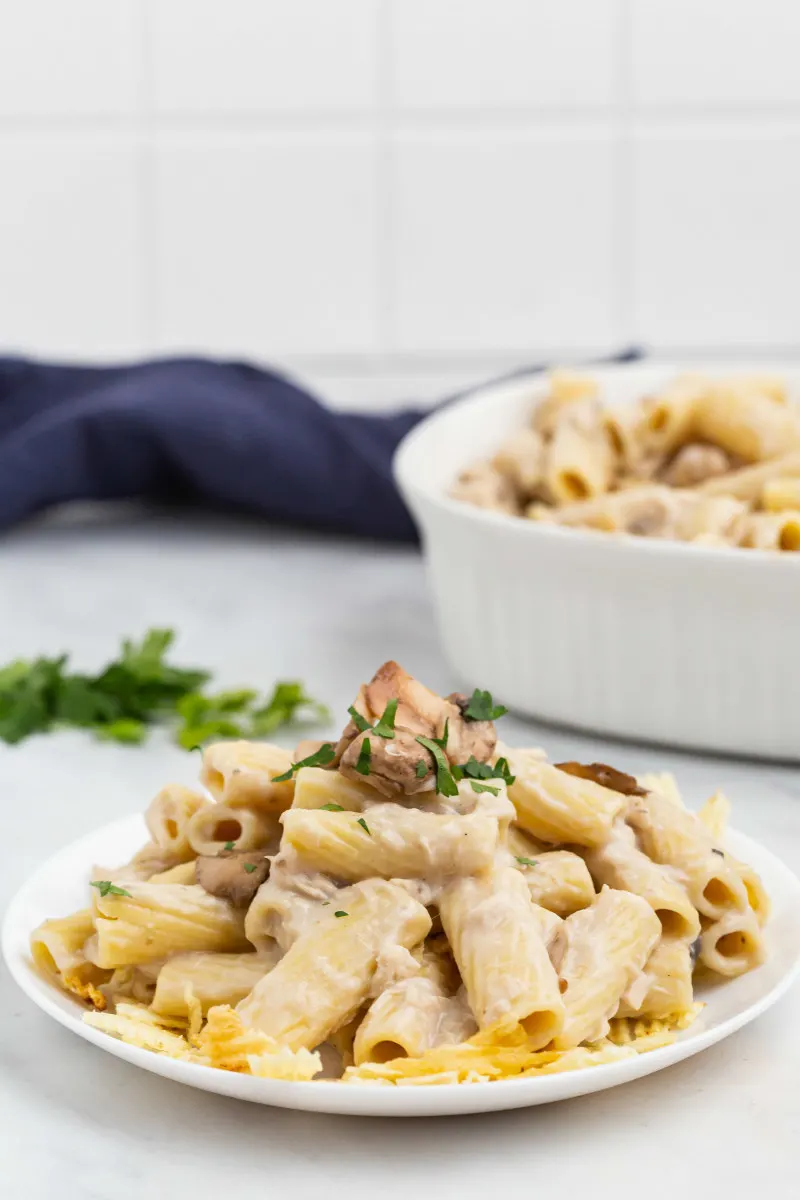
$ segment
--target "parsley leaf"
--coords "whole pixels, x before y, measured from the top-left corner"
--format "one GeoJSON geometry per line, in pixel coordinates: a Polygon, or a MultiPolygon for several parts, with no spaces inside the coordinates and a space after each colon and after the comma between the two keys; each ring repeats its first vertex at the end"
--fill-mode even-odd
{"type": "Polygon", "coordinates": [[[428,773],[428,768],[424,761],[420,760],[417,764],[415,771],[416,777],[420,779],[424,778],[428,773]]]}
{"type": "Polygon", "coordinates": [[[272,778],[272,783],[289,781],[295,773],[303,767],[311,767],[324,766],[331,762],[335,756],[334,746],[330,743],[324,743],[320,749],[303,759],[292,764],[288,771],[272,778]]]}
{"type": "Polygon", "coordinates": [[[502,779],[508,786],[514,783],[516,777],[511,774],[507,759],[501,757],[494,766],[487,763],[479,762],[472,755],[467,762],[459,765],[458,770],[471,779],[478,780],[502,779]]]}
{"type": "Polygon", "coordinates": [[[490,793],[496,797],[499,793],[499,788],[492,787],[486,784],[471,780],[470,785],[473,792],[480,793],[490,793]]]}
{"type": "Polygon", "coordinates": [[[245,872],[249,874],[253,873],[257,869],[257,864],[248,862],[243,864],[245,872]]]}
{"type": "Polygon", "coordinates": [[[132,898],[131,893],[107,880],[92,881],[90,885],[98,890],[101,897],[105,898],[108,894],[132,898]]]}
{"type": "Polygon", "coordinates": [[[449,764],[441,744],[441,740],[433,739],[418,735],[415,740],[432,754],[436,765],[436,792],[446,796],[454,796],[458,794],[457,784],[450,769],[449,764]]]}
{"type": "Polygon", "coordinates": [[[367,834],[371,836],[371,831],[368,826],[366,820],[363,818],[358,818],[357,824],[363,828],[367,834]]]}
{"type": "Polygon", "coordinates": [[[517,862],[523,865],[528,866],[534,866],[538,865],[537,860],[524,856],[515,856],[517,862]]]}
{"type": "Polygon", "coordinates": [[[234,841],[227,841],[224,846],[224,850],[229,851],[234,851],[234,841]]]}
{"type": "Polygon", "coordinates": [[[334,916],[337,918],[345,917],[349,915],[346,911],[342,910],[335,910],[334,916]]]}
{"type": "Polygon", "coordinates": [[[370,722],[353,706],[350,706],[347,711],[358,731],[362,733],[372,729],[370,722]]]}
{"type": "Polygon", "coordinates": [[[370,774],[371,750],[371,744],[369,738],[364,738],[360,750],[359,756],[354,768],[358,773],[367,776],[370,774]]]}
{"type": "Polygon", "coordinates": [[[490,691],[482,691],[476,687],[464,712],[465,719],[473,721],[493,721],[503,716],[509,710],[504,706],[494,704],[490,691]]]}
{"type": "Polygon", "coordinates": [[[337,812],[345,811],[343,806],[339,805],[335,803],[330,802],[321,806],[322,810],[337,812]]]}
{"type": "Polygon", "coordinates": [[[379,736],[386,739],[393,739],[395,735],[395,723],[398,700],[393,698],[388,701],[383,714],[374,727],[374,732],[379,736]]]}
{"type": "Polygon", "coordinates": [[[207,694],[203,689],[211,676],[203,669],[176,667],[165,658],[175,638],[171,629],[151,629],[140,641],[125,639],[117,657],[95,675],[70,671],[67,656],[15,661],[0,669],[0,739],[13,744],[33,735],[66,726],[90,730],[100,739],[134,745],[143,741],[149,725],[170,724],[178,743],[191,751],[212,738],[256,738],[268,736],[278,726],[299,720],[327,721],[328,710],[305,693],[303,685],[295,681],[279,681],[267,700],[250,687],[207,694]]]}

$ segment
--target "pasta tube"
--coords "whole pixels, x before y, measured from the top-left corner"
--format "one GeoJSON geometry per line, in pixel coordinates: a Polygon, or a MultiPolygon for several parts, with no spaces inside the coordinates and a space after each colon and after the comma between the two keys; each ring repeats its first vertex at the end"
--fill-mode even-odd
{"type": "Polygon", "coordinates": [[[659,919],[664,935],[693,942],[700,935],[700,919],[687,894],[686,888],[673,877],[669,868],[655,863],[637,848],[632,838],[628,840],[623,836],[614,836],[604,845],[586,854],[586,863],[593,878],[599,885],[634,893],[646,900],[659,919]]]}
{"type": "Polygon", "coordinates": [[[244,932],[242,915],[228,903],[210,895],[197,885],[126,883],[125,896],[111,893],[97,897],[96,934],[86,949],[87,956],[99,966],[109,968],[153,962],[187,951],[242,951],[248,948],[244,932]]]}
{"type": "Polygon", "coordinates": [[[345,777],[338,772],[321,768],[304,767],[297,772],[294,789],[293,808],[313,810],[323,808],[327,805],[334,805],[349,811],[361,812],[365,806],[375,802],[377,797],[375,789],[366,784],[345,777]]]}
{"type": "Polygon", "coordinates": [[[765,946],[756,916],[751,910],[743,911],[727,911],[718,921],[711,923],[703,932],[699,958],[708,969],[724,976],[733,977],[744,973],[761,964],[765,957],[765,946]]]}
{"type": "Polygon", "coordinates": [[[761,494],[761,503],[763,508],[770,512],[781,512],[787,510],[800,510],[800,478],[782,478],[772,479],[764,483],[761,494]]]}
{"type": "Polygon", "coordinates": [[[575,913],[564,922],[562,933],[564,949],[559,971],[565,1011],[563,1027],[554,1040],[554,1049],[563,1050],[578,1046],[583,1041],[596,1041],[607,1034],[610,1020],[617,1011],[623,994],[640,972],[661,935],[661,926],[651,907],[643,899],[628,892],[604,888],[590,907],[575,913]]]}
{"type": "Polygon", "coordinates": [[[478,1030],[465,998],[449,996],[435,973],[421,973],[410,978],[399,981],[382,992],[371,1006],[358,1028],[353,1047],[355,1064],[359,1065],[364,1062],[386,1062],[396,1058],[416,1057],[442,1044],[456,1044],[463,1041],[478,1030]]]}
{"type": "Polygon", "coordinates": [[[694,413],[694,427],[699,437],[716,444],[747,462],[756,462],[777,457],[787,451],[800,449],[800,421],[794,411],[750,387],[732,383],[709,386],[697,402],[694,413]]]}
{"type": "Polygon", "coordinates": [[[615,1016],[620,1017],[647,1017],[655,1019],[662,1019],[690,1008],[693,1002],[692,974],[693,970],[691,947],[686,941],[665,936],[658,943],[647,961],[643,972],[633,983],[625,994],[615,1016]]]}
{"type": "Polygon", "coordinates": [[[507,791],[517,813],[517,822],[525,831],[546,842],[564,842],[591,847],[601,845],[608,839],[614,819],[626,803],[625,796],[586,779],[573,776],[549,764],[511,752],[510,765],[517,778],[507,791]]]}
{"type": "Polygon", "coordinates": [[[196,853],[188,839],[188,828],[191,818],[200,810],[211,807],[210,802],[202,796],[178,784],[170,784],[160,791],[151,803],[145,813],[146,824],[154,843],[172,854],[179,863],[192,859],[196,853]]]}
{"type": "Polygon", "coordinates": [[[800,451],[794,450],[775,458],[737,470],[725,476],[708,480],[697,489],[707,495],[730,495],[749,502],[755,502],[761,494],[766,482],[785,476],[800,477],[800,451]]]}
{"type": "Polygon", "coordinates": [[[293,852],[284,850],[272,861],[269,878],[259,888],[248,909],[245,919],[245,932],[248,939],[257,949],[268,952],[275,942],[285,951],[326,911],[326,906],[339,894],[337,884],[326,875],[304,870],[293,852]]]}
{"type": "Polygon", "coordinates": [[[244,741],[214,743],[204,749],[201,781],[215,799],[233,808],[245,807],[264,814],[277,814],[291,806],[294,790],[294,779],[279,783],[273,782],[275,776],[285,774],[292,765],[290,753],[272,744],[244,741]]]}
{"type": "Polygon", "coordinates": [[[107,977],[107,973],[98,971],[95,965],[87,961],[84,949],[87,941],[94,933],[94,920],[92,912],[88,909],[79,911],[65,917],[46,920],[35,929],[30,938],[31,955],[35,964],[42,972],[62,978],[71,976],[79,978],[83,982],[102,983],[107,977]]]}
{"type": "Polygon", "coordinates": [[[306,868],[329,873],[342,880],[353,881],[379,876],[383,878],[422,878],[471,873],[490,866],[498,841],[498,824],[496,819],[477,814],[467,816],[434,814],[406,808],[392,802],[375,805],[363,819],[350,812],[331,812],[293,809],[283,814],[284,844],[297,852],[306,868]]]}
{"type": "Polygon", "coordinates": [[[262,849],[271,853],[276,849],[279,841],[279,828],[276,817],[258,810],[218,803],[198,810],[188,823],[187,836],[194,852],[199,855],[215,855],[231,841],[238,850],[262,849]]]}
{"type": "Polygon", "coordinates": [[[176,955],[159,969],[151,1006],[159,1015],[189,1017],[190,999],[199,1004],[204,1015],[215,1005],[237,1005],[277,962],[281,953],[275,945],[270,953],[212,953],[196,952],[176,955]]]}
{"type": "Polygon", "coordinates": [[[312,1048],[324,1041],[334,1030],[345,1024],[366,1001],[380,953],[393,944],[410,949],[425,938],[432,923],[426,910],[400,885],[380,880],[368,880],[340,893],[336,911],[331,904],[328,916],[320,918],[290,949],[275,967],[237,1007],[244,1025],[260,1029],[291,1049],[312,1048]]]}
{"type": "Polygon", "coordinates": [[[745,548],[796,552],[800,551],[800,511],[787,511],[764,513],[749,513],[740,517],[735,526],[737,544],[745,548]]]}
{"type": "Polygon", "coordinates": [[[594,401],[583,401],[571,404],[558,415],[550,442],[545,449],[543,479],[547,492],[556,503],[572,503],[605,493],[611,484],[613,473],[613,455],[611,441],[601,418],[599,409],[594,401]]]}
{"type": "Polygon", "coordinates": [[[725,854],[714,846],[712,838],[696,814],[680,808],[658,792],[650,792],[647,796],[631,801],[626,819],[636,832],[645,854],[654,861],[677,869],[686,887],[692,905],[705,917],[716,919],[729,909],[743,909],[747,907],[747,895],[742,881],[725,860],[725,854]]]}
{"type": "Polygon", "coordinates": [[[532,860],[533,865],[520,861],[522,856],[514,856],[528,888],[533,903],[563,918],[592,903],[595,895],[595,888],[587,865],[579,855],[566,851],[551,851],[537,854],[532,860]]]}
{"type": "Polygon", "coordinates": [[[509,867],[497,867],[492,871],[473,878],[460,879],[449,886],[440,899],[441,919],[465,986],[470,1006],[481,1030],[499,1024],[521,1023],[529,1038],[531,1050],[547,1044],[562,1027],[564,1012],[557,976],[548,956],[541,923],[538,919],[525,882],[519,872],[509,867]]]}

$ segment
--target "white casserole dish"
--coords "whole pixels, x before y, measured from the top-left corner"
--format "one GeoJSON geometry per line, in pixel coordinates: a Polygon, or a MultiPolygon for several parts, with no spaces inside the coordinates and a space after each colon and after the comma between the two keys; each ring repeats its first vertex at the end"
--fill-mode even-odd
{"type": "MultiPolygon", "coordinates": [[[[466,686],[489,688],[497,699],[526,714],[587,730],[698,749],[800,761],[800,554],[719,548],[562,528],[486,511],[447,497],[458,470],[493,453],[506,436],[526,423],[534,403],[546,393],[546,376],[534,374],[486,387],[429,416],[404,439],[395,457],[395,479],[421,531],[446,655],[466,686]]],[[[728,375],[757,370],[781,373],[794,391],[800,387],[800,366],[693,364],[652,365],[636,364],[591,368],[607,401],[633,401],[685,370],[728,375]]]]}

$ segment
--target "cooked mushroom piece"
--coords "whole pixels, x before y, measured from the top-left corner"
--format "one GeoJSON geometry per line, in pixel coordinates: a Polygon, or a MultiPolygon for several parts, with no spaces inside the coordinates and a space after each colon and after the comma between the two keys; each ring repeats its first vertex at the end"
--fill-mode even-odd
{"type": "Polygon", "coordinates": [[[411,676],[393,660],[382,665],[368,684],[361,686],[354,707],[360,719],[349,721],[337,745],[335,761],[343,775],[369,783],[385,796],[412,795],[432,789],[435,773],[434,754],[416,739],[423,737],[441,742],[450,764],[462,764],[472,757],[482,762],[488,761],[494,750],[497,736],[491,721],[474,721],[465,716],[470,700],[461,694],[454,694],[445,699],[437,695],[411,676]],[[383,736],[374,729],[392,701],[396,701],[393,736],[383,736]],[[367,739],[369,743],[368,761],[365,749],[367,739]]]}
{"type": "Polygon", "coordinates": [[[460,764],[473,757],[480,762],[488,761],[495,749],[497,738],[494,722],[472,720],[464,715],[471,699],[462,693],[452,693],[447,697],[447,701],[457,709],[457,716],[449,718],[447,753],[452,762],[460,764]]]}
{"type": "Polygon", "coordinates": [[[628,796],[647,796],[647,790],[642,788],[634,777],[606,764],[600,763],[583,764],[573,761],[554,764],[556,768],[574,776],[590,780],[604,787],[628,796]]]}
{"type": "Polygon", "coordinates": [[[343,775],[369,784],[383,795],[392,798],[401,795],[411,796],[423,791],[430,791],[434,775],[432,754],[417,741],[415,733],[397,729],[392,739],[383,738],[368,731],[357,735],[345,750],[340,763],[340,770],[343,775]],[[365,765],[362,756],[365,741],[369,741],[369,759],[365,765]],[[360,762],[363,769],[358,769],[360,762]]]}
{"type": "Polygon", "coordinates": [[[200,855],[196,861],[196,879],[198,884],[211,895],[227,900],[237,907],[246,907],[269,874],[269,861],[260,850],[222,850],[216,855],[200,855]]]}

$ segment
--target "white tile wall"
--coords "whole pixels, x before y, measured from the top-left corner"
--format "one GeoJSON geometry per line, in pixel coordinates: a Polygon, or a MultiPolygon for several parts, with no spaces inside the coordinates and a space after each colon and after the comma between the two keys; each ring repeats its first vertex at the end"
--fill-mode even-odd
{"type": "Polygon", "coordinates": [[[395,147],[392,186],[395,210],[392,274],[395,283],[393,324],[399,349],[455,352],[513,350],[531,345],[566,347],[609,343],[614,337],[613,190],[613,147],[607,134],[589,136],[566,130],[555,135],[479,133],[399,135],[395,147]]]}
{"type": "Polygon", "coordinates": [[[399,111],[430,109],[492,112],[525,108],[587,107],[605,109],[615,100],[619,0],[469,0],[390,0],[395,95],[399,111]]]}
{"type": "Polygon", "coordinates": [[[155,178],[155,253],[157,265],[157,339],[159,347],[236,354],[256,353],[268,357],[313,351],[323,354],[375,352],[379,347],[377,338],[375,145],[371,135],[349,134],[322,136],[303,134],[166,135],[157,140],[155,178]]]}
{"type": "Polygon", "coordinates": [[[800,311],[796,296],[800,262],[800,4],[793,0],[228,0],[30,0],[0,5],[0,349],[96,359],[177,350],[246,355],[287,365],[339,403],[366,406],[446,394],[452,387],[555,354],[578,356],[607,351],[636,339],[661,354],[727,350],[759,355],[800,353],[800,311]]]}

